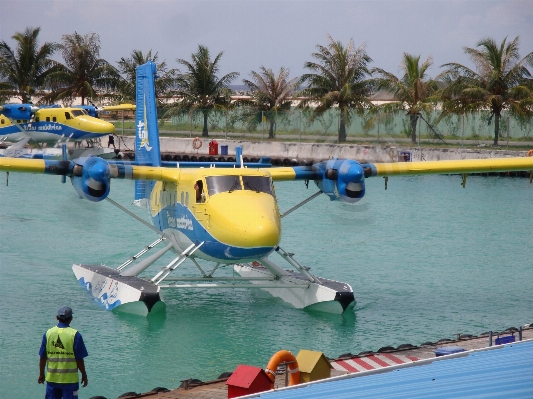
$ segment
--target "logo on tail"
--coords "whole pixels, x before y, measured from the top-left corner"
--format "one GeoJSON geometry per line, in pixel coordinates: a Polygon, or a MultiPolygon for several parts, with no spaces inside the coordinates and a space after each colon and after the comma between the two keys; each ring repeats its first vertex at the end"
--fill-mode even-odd
{"type": "Polygon", "coordinates": [[[148,130],[145,129],[145,123],[139,120],[138,124],[137,125],[138,135],[141,140],[140,144],[140,148],[144,148],[148,151],[151,151],[152,147],[149,144],[148,130]]]}

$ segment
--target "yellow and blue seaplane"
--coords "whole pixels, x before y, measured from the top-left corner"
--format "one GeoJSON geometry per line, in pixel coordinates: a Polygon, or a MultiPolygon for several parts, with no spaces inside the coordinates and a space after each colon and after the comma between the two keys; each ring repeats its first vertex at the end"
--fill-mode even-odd
{"type": "Polygon", "coordinates": [[[79,144],[67,150],[68,159],[74,159],[93,155],[108,159],[117,158],[119,151],[109,148],[103,148],[100,144],[100,139],[114,133],[116,128],[110,123],[97,118],[98,109],[94,106],[78,106],[66,108],[55,106],[37,107],[30,104],[6,104],[0,107],[0,144],[13,143],[6,148],[0,149],[0,157],[16,157],[34,159],[63,159],[63,151],[60,146],[70,141],[79,144]],[[82,140],[88,142],[86,148],[81,144],[82,140]]]}
{"type": "Polygon", "coordinates": [[[69,141],[93,140],[105,137],[116,132],[113,124],[97,118],[95,106],[80,106],[63,108],[58,106],[52,106],[38,107],[31,104],[5,104],[0,107],[0,138],[8,142],[17,142],[28,138],[28,143],[41,143],[54,144],[69,141]]]}
{"type": "Polygon", "coordinates": [[[159,238],[117,267],[89,264],[74,264],[72,268],[78,281],[102,307],[109,310],[116,309],[145,315],[163,306],[161,289],[260,288],[298,308],[308,308],[340,314],[355,304],[354,294],[350,284],[315,276],[308,267],[300,264],[291,253],[281,248],[282,217],[317,195],[324,194],[333,200],[356,204],[365,194],[365,179],[377,176],[387,177],[399,175],[453,173],[462,174],[498,171],[516,171],[533,170],[533,157],[477,160],[361,164],[354,160],[329,159],[310,166],[274,167],[263,160],[253,164],[243,164],[242,152],[238,147],[236,163],[183,163],[161,162],[154,85],[156,65],[150,62],[137,68],[136,135],[135,160],[130,162],[106,160],[96,157],[84,157],[68,161],[33,160],[0,158],[0,171],[38,173],[69,177],[79,197],[95,202],[106,200],[152,229],[159,238]],[[292,180],[314,181],[318,188],[317,193],[283,214],[278,209],[273,182],[292,180]],[[135,179],[135,204],[147,211],[149,223],[109,198],[112,179],[135,179]],[[177,276],[186,261],[198,275],[177,276]],[[162,260],[165,253],[169,259],[147,278],[149,268],[162,260]],[[235,275],[221,277],[218,272],[229,265],[235,275]]]}

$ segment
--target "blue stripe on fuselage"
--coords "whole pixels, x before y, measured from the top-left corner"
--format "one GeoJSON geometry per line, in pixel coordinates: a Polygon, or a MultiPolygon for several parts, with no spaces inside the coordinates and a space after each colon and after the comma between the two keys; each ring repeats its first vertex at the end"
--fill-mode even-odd
{"type": "MultiPolygon", "coordinates": [[[[57,135],[59,137],[63,135],[67,138],[72,134],[71,140],[97,138],[107,136],[107,133],[95,133],[76,128],[57,122],[30,122],[19,124],[27,134],[50,134],[57,135]]],[[[4,127],[0,127],[0,136],[15,134],[20,134],[22,133],[16,125],[11,125],[4,127]]]]}
{"type": "Polygon", "coordinates": [[[204,242],[199,251],[210,257],[224,261],[237,262],[242,259],[258,259],[268,255],[273,251],[274,247],[263,247],[245,248],[232,246],[219,241],[208,232],[200,222],[196,219],[188,208],[178,203],[174,205],[168,206],[162,209],[162,211],[152,218],[154,226],[159,226],[162,231],[169,229],[177,230],[188,238],[192,242],[199,243],[204,242]]]}

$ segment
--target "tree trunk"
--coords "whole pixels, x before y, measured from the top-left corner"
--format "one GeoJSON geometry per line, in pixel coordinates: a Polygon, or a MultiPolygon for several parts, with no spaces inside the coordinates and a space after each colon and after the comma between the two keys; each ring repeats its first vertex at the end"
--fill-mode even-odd
{"type": "Polygon", "coordinates": [[[338,141],[339,143],[346,142],[346,118],[345,113],[343,109],[341,109],[340,112],[340,119],[338,137],[338,141]]]}
{"type": "Polygon", "coordinates": [[[496,146],[498,145],[498,141],[500,128],[500,117],[502,117],[498,114],[496,113],[494,114],[495,124],[494,141],[493,145],[496,146]]]}
{"type": "Polygon", "coordinates": [[[208,137],[208,110],[202,110],[204,122],[203,126],[202,137],[208,137]]]}
{"type": "Polygon", "coordinates": [[[410,114],[411,135],[411,139],[413,144],[416,144],[417,137],[416,130],[418,119],[419,118],[418,114],[410,114]]]}
{"type": "Polygon", "coordinates": [[[274,139],[275,136],[274,131],[274,126],[275,122],[273,118],[270,121],[269,133],[268,138],[270,139],[274,139]]]}
{"type": "Polygon", "coordinates": [[[19,91],[21,95],[21,99],[23,104],[25,104],[29,102],[29,97],[26,92],[25,90],[19,90],[19,91]]]}

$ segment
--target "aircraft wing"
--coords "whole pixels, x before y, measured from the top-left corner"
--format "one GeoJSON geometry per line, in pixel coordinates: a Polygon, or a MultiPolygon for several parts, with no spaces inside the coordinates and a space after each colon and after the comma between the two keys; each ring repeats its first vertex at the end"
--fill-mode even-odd
{"type": "Polygon", "coordinates": [[[533,157],[514,157],[512,158],[470,159],[466,160],[455,160],[435,161],[413,162],[379,163],[361,165],[365,169],[369,168],[373,172],[369,175],[365,173],[366,177],[379,176],[418,175],[427,174],[459,174],[482,173],[512,171],[524,171],[533,170],[533,157]]]}
{"type": "MultiPolygon", "coordinates": [[[[414,162],[372,163],[361,164],[365,178],[380,176],[384,177],[389,176],[414,175],[435,174],[463,174],[496,172],[517,171],[529,171],[533,170],[533,157],[514,157],[510,158],[475,159],[414,162]]],[[[329,169],[341,170],[343,167],[343,160],[330,160],[310,166],[280,167],[276,167],[268,169],[274,181],[306,180],[317,180],[323,178],[325,172],[329,169]]]]}
{"type": "MultiPolygon", "coordinates": [[[[268,169],[273,181],[313,180],[321,192],[329,196],[331,200],[340,200],[344,202],[353,203],[363,198],[365,191],[365,178],[377,176],[390,176],[432,174],[461,174],[512,171],[533,171],[533,157],[514,157],[471,160],[361,164],[353,160],[341,160],[335,159],[319,162],[311,166],[281,167],[268,169]]],[[[37,173],[70,176],[74,187],[80,197],[93,201],[101,201],[109,195],[111,178],[158,181],[178,181],[180,173],[179,169],[167,167],[139,165],[122,162],[108,162],[98,157],[88,157],[70,161],[63,161],[13,158],[0,158],[0,170],[27,173],[37,173]]]]}
{"type": "Polygon", "coordinates": [[[136,110],[136,105],[132,104],[122,104],[118,105],[112,106],[107,106],[103,107],[103,110],[106,111],[123,111],[136,110]]]}
{"type": "Polygon", "coordinates": [[[168,168],[108,162],[98,157],[82,158],[76,161],[67,161],[13,158],[5,157],[0,159],[0,171],[57,175],[76,176],[83,172],[83,169],[76,170],[76,166],[80,166],[87,169],[86,172],[92,174],[91,178],[95,177],[96,173],[101,174],[103,169],[109,168],[108,172],[109,178],[117,178],[137,180],[172,181],[176,181],[176,169],[168,168]]]}
{"type": "MultiPolygon", "coordinates": [[[[456,160],[421,162],[372,163],[362,164],[353,160],[343,160],[335,159],[319,162],[311,166],[282,167],[269,169],[273,181],[302,180],[313,180],[321,192],[329,196],[331,200],[338,200],[349,203],[355,203],[365,196],[365,179],[377,176],[385,177],[407,175],[442,174],[461,174],[518,171],[533,171],[533,157],[513,157],[511,158],[497,158],[473,160],[456,160]]],[[[463,178],[463,188],[467,179],[463,178]]]]}
{"type": "Polygon", "coordinates": [[[16,158],[0,157],[0,171],[43,174],[67,176],[71,177],[71,182],[79,196],[88,200],[96,202],[103,200],[109,195],[111,178],[141,180],[164,181],[177,181],[179,174],[177,169],[116,163],[111,163],[96,156],[79,158],[74,161],[66,161],[16,158]]]}

